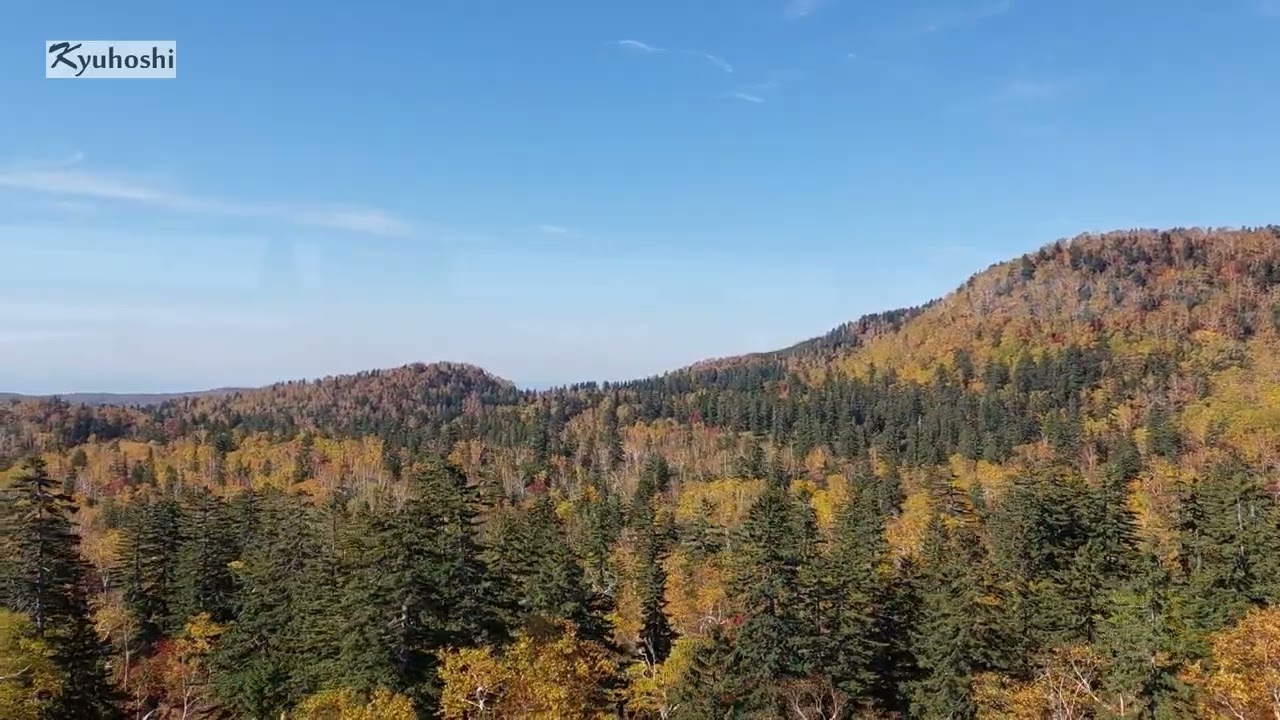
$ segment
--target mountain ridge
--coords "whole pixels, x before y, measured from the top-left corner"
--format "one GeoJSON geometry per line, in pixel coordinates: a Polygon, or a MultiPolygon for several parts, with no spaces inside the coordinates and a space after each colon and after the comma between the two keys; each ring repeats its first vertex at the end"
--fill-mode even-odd
{"type": "MultiPolygon", "coordinates": [[[[227,388],[202,392],[146,395],[74,394],[60,399],[100,405],[146,405],[163,416],[211,414],[233,424],[245,416],[287,415],[286,426],[321,426],[355,408],[381,423],[411,415],[428,422],[546,402],[579,410],[605,402],[606,397],[650,387],[717,388],[728,382],[740,390],[759,388],[786,394],[804,385],[818,387],[832,377],[870,377],[889,369],[896,377],[926,383],[939,372],[979,373],[992,363],[1014,366],[1022,355],[1060,352],[1070,346],[1109,348],[1118,360],[1167,353],[1205,379],[1266,352],[1280,325],[1280,225],[1233,229],[1146,229],[1082,235],[1060,240],[975,273],[950,293],[918,306],[868,314],[785,348],[700,361],[659,374],[628,381],[573,383],[540,390],[524,389],[474,364],[442,361],[275,383],[258,388],[227,388]]],[[[1197,398],[1184,389],[1175,389],[1173,400],[1183,405],[1197,398]]]]}
{"type": "MultiPolygon", "coordinates": [[[[350,571],[384,574],[387,557],[436,558],[435,546],[396,545],[437,523],[425,498],[464,491],[495,547],[509,550],[500,570],[533,592],[550,577],[580,577],[611,620],[574,615],[630,654],[642,646],[645,616],[662,618],[700,653],[716,653],[706,620],[715,618],[737,648],[762,610],[736,568],[751,567],[796,537],[797,568],[851,567],[835,538],[852,538],[880,559],[862,567],[890,603],[1000,632],[965,652],[987,663],[986,646],[1007,647],[1011,661],[958,679],[994,717],[1016,703],[1047,697],[1046,675],[1064,662],[1066,683],[1105,681],[1134,708],[1141,693],[1124,684],[1167,648],[1180,648],[1162,671],[1190,682],[1220,635],[1257,606],[1270,606],[1280,629],[1276,486],[1280,463],[1280,227],[1231,230],[1128,231],[1057,242],[978,272],[948,295],[918,307],[869,315],[780,350],[705,361],[639,380],[526,390],[468,363],[420,363],[131,408],[76,406],[54,399],[0,403],[0,479],[18,477],[33,454],[82,506],[89,555],[105,575],[119,567],[115,539],[167,503],[183,521],[153,535],[180,540],[177,557],[226,542],[183,542],[193,528],[249,527],[251,542],[201,567],[230,568],[235,557],[257,570],[243,576],[256,584],[286,577],[263,558],[292,558],[301,536],[323,544],[315,577],[328,577],[348,550],[380,537],[398,554],[371,553],[350,571]],[[1158,587],[1161,606],[1200,608],[1157,624],[1171,634],[1116,671],[1113,641],[1129,643],[1134,633],[1093,637],[1070,617],[1090,617],[1150,631],[1148,603],[1132,598],[1158,587]],[[546,538],[536,556],[563,558],[563,574],[525,575],[525,555],[533,538],[546,538]],[[666,562],[651,554],[658,533],[672,541],[666,562]],[[1044,626],[1027,624],[1042,608],[1055,609],[1044,626]],[[667,575],[642,602],[659,563],[667,575]],[[929,579],[958,578],[919,593],[929,579]],[[272,521],[249,522],[261,508],[272,521]],[[548,533],[525,532],[537,520],[548,533]]],[[[918,672],[917,657],[951,657],[951,647],[922,645],[919,638],[957,636],[893,609],[891,641],[907,672],[918,672]]],[[[404,608],[392,602],[367,627],[372,639],[404,608]]],[[[893,695],[876,701],[911,718],[913,704],[893,695]]],[[[230,608],[222,617],[253,623],[262,611],[230,608]]],[[[345,604],[335,602],[334,628],[353,622],[345,604]]],[[[1048,706],[1031,704],[1025,717],[1049,717],[1048,706]]],[[[915,683],[892,671],[884,676],[907,690],[915,683]]],[[[952,672],[944,661],[927,673],[952,672]]]]}
{"type": "Polygon", "coordinates": [[[161,404],[168,401],[186,397],[219,396],[254,389],[245,387],[221,387],[204,390],[190,391],[143,393],[85,391],[64,393],[32,393],[0,392],[0,402],[59,398],[68,402],[93,406],[106,405],[133,406],[147,406],[161,404]]]}

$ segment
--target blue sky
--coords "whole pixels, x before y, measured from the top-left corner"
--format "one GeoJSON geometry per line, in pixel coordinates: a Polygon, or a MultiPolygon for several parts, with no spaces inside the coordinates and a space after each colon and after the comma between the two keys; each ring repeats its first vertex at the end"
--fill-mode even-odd
{"type": "Polygon", "coordinates": [[[1082,231],[1142,226],[1266,224],[1280,220],[1280,3],[1275,0],[748,0],[337,2],[111,2],[14,3],[0,33],[0,390],[43,392],[87,390],[154,391],[240,385],[444,359],[472,362],[526,385],[645,376],[707,357],[783,347],[862,314],[939,297],[986,265],[1082,231]],[[67,39],[176,39],[178,80],[52,82],[40,71],[44,40],[67,39]]]}

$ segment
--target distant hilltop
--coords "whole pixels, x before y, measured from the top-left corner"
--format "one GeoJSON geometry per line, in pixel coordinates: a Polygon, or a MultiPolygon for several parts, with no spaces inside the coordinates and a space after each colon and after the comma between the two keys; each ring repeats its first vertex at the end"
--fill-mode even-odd
{"type": "Polygon", "coordinates": [[[0,402],[15,400],[48,398],[57,397],[69,403],[93,406],[113,405],[118,406],[149,406],[158,405],[171,400],[196,397],[217,397],[241,392],[251,388],[219,388],[201,391],[166,393],[108,393],[92,392],[70,393],[31,394],[0,392],[0,402]]]}

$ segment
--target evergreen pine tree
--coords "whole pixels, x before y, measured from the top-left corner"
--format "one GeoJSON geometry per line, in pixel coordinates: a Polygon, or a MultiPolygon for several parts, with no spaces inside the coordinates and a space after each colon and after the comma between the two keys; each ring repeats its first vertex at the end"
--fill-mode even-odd
{"type": "Polygon", "coordinates": [[[176,626],[180,627],[197,614],[208,612],[213,623],[224,624],[232,618],[235,607],[235,579],[229,564],[236,559],[237,540],[231,516],[225,502],[204,488],[189,492],[184,503],[180,545],[177,554],[175,576],[175,596],[171,608],[176,626]]]}
{"type": "Polygon", "coordinates": [[[1045,468],[1028,473],[1016,479],[1007,492],[991,525],[998,566],[1013,595],[1009,618],[1014,635],[1022,641],[1022,646],[1013,652],[1025,662],[1047,648],[1088,638],[1092,618],[1091,605],[1099,588],[1091,569],[1101,563],[1100,552],[1089,555],[1081,553],[1090,538],[1087,489],[1080,477],[1063,468],[1045,468]]]}
{"type": "Polygon", "coordinates": [[[1203,633],[1213,632],[1238,619],[1251,607],[1272,603],[1277,599],[1277,580],[1280,576],[1280,540],[1275,502],[1268,494],[1259,478],[1252,475],[1238,462],[1227,462],[1215,468],[1185,501],[1191,505],[1183,515],[1191,525],[1183,528],[1183,554],[1188,557],[1189,591],[1195,602],[1195,615],[1198,629],[1203,633]]]}
{"type": "Polygon", "coordinates": [[[291,619],[288,632],[293,636],[299,656],[305,659],[294,668],[293,683],[301,694],[308,694],[323,686],[338,684],[345,670],[339,660],[339,653],[348,625],[342,614],[344,575],[343,539],[350,520],[348,493],[340,487],[325,499],[313,513],[312,552],[303,554],[302,574],[294,600],[297,610],[291,619]]]}
{"type": "Polygon", "coordinates": [[[740,672],[736,668],[736,654],[732,643],[721,627],[717,625],[699,645],[691,667],[674,690],[675,710],[672,716],[673,720],[738,720],[745,717],[744,711],[748,705],[747,696],[750,688],[746,686],[740,672]]]}
{"type": "Polygon", "coordinates": [[[309,510],[295,498],[288,497],[278,490],[267,491],[258,503],[259,520],[258,531],[248,539],[239,574],[244,585],[241,602],[235,617],[221,637],[213,661],[216,691],[223,703],[239,717],[263,720],[278,717],[299,695],[292,677],[296,667],[307,661],[300,654],[298,639],[292,635],[293,620],[303,609],[300,605],[302,570],[317,551],[312,537],[309,510]]]}
{"type": "Polygon", "coordinates": [[[876,588],[874,598],[875,608],[872,646],[877,650],[872,659],[872,672],[870,692],[874,706],[886,712],[904,717],[908,716],[911,694],[921,675],[915,653],[915,644],[921,622],[922,602],[920,595],[921,571],[911,555],[898,560],[891,576],[876,588]]]}
{"type": "Polygon", "coordinates": [[[595,475],[593,485],[594,495],[581,511],[585,514],[581,553],[587,581],[591,586],[609,592],[616,586],[616,578],[612,566],[612,549],[621,532],[623,525],[623,511],[618,494],[612,491],[595,475]]]}
{"type": "Polygon", "coordinates": [[[76,511],[74,503],[50,478],[40,457],[31,457],[19,471],[5,495],[4,518],[8,549],[16,560],[8,608],[30,615],[36,638],[46,641],[52,650],[52,658],[62,676],[61,689],[45,712],[48,720],[95,720],[122,717],[117,689],[111,683],[106,665],[110,646],[99,637],[91,613],[87,583],[89,568],[79,553],[79,539],[68,517],[76,511]]]}
{"type": "Polygon", "coordinates": [[[618,416],[619,402],[616,396],[613,401],[604,411],[604,424],[601,434],[600,444],[604,450],[605,470],[613,470],[624,460],[624,451],[618,416]]]}
{"type": "Polygon", "coordinates": [[[344,572],[341,617],[348,622],[338,661],[350,684],[368,692],[380,685],[411,696],[421,713],[433,713],[441,689],[436,673],[438,651],[444,648],[499,643],[505,640],[504,611],[494,603],[505,595],[495,582],[476,537],[476,493],[458,469],[440,460],[429,457],[413,475],[412,496],[401,508],[391,511],[363,510],[350,522],[343,549],[350,561],[344,572]]]}
{"type": "Polygon", "coordinates": [[[610,633],[603,611],[605,599],[592,592],[585,580],[583,571],[567,540],[562,521],[556,514],[549,498],[543,496],[536,501],[517,528],[519,543],[516,551],[521,554],[514,568],[523,590],[523,602],[527,612],[545,619],[562,619],[573,623],[578,629],[580,637],[608,644],[610,633]]]}
{"type": "Polygon", "coordinates": [[[814,628],[804,622],[802,570],[816,541],[816,530],[807,504],[802,508],[790,494],[785,475],[775,466],[762,494],[753,505],[741,530],[736,569],[731,589],[746,618],[735,636],[735,668],[750,689],[750,705],[761,712],[777,712],[775,685],[782,678],[806,676],[816,664],[811,648],[814,628]]]}
{"type": "Polygon", "coordinates": [[[1169,573],[1155,555],[1147,553],[1138,560],[1135,576],[1110,593],[1098,627],[1096,645],[1103,659],[1103,697],[1114,715],[1122,717],[1177,717],[1176,713],[1168,712],[1187,691],[1178,677],[1179,661],[1187,656],[1181,641],[1185,634],[1176,591],[1169,573]]]}
{"type": "Polygon", "coordinates": [[[826,627],[819,653],[821,671],[831,676],[833,683],[857,702],[867,700],[875,678],[874,662],[881,649],[876,633],[876,604],[879,578],[877,572],[884,560],[887,547],[884,536],[884,523],[877,498],[870,492],[871,486],[864,481],[856,486],[854,497],[846,502],[838,514],[830,550],[819,564],[821,576],[817,581],[817,589],[821,599],[816,608],[817,621],[826,627]]]}
{"type": "Polygon", "coordinates": [[[764,447],[760,444],[752,441],[744,455],[738,458],[735,474],[740,477],[754,479],[762,479],[768,473],[764,447]]]}
{"type": "Polygon", "coordinates": [[[125,602],[138,622],[138,637],[145,647],[152,645],[167,633],[176,632],[185,618],[176,618],[172,606],[176,590],[176,574],[182,516],[179,504],[168,494],[159,494],[132,509],[124,526],[120,571],[125,602]]]}
{"type": "MultiPolygon", "coordinates": [[[[636,512],[647,514],[649,506],[655,496],[666,493],[669,488],[672,473],[669,465],[663,456],[654,453],[647,458],[641,472],[633,499],[632,506],[636,512]]],[[[643,518],[640,518],[638,524],[633,525],[638,528],[644,528],[643,518]]],[[[636,520],[634,512],[632,521],[636,520]]]]}
{"type": "Polygon", "coordinates": [[[665,598],[667,575],[662,563],[665,556],[669,533],[655,521],[651,521],[641,532],[639,540],[639,567],[638,582],[641,599],[641,635],[638,643],[640,650],[651,665],[664,662],[670,653],[674,637],[674,632],[665,611],[666,603],[665,598]]]}
{"type": "Polygon", "coordinates": [[[914,653],[921,675],[912,685],[911,717],[957,719],[974,718],[977,711],[972,685],[974,674],[1006,664],[1010,638],[1001,607],[992,603],[1001,599],[988,574],[990,570],[982,539],[972,526],[973,519],[962,514],[948,517],[936,512],[929,521],[922,544],[923,568],[920,617],[914,638],[914,653]]]}

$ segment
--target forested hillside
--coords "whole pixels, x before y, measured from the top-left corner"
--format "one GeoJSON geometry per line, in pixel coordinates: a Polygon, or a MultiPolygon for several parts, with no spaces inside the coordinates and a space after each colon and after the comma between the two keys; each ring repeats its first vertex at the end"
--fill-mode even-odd
{"type": "Polygon", "coordinates": [[[661,718],[1280,718],[1280,233],[1267,229],[1132,231],[1064,240],[977,274],[945,299],[863,318],[785,350],[707,361],[651,379],[526,391],[470,365],[420,365],[168,401],[148,407],[74,405],[54,398],[0,401],[0,468],[6,480],[0,586],[0,718],[661,718]]]}

